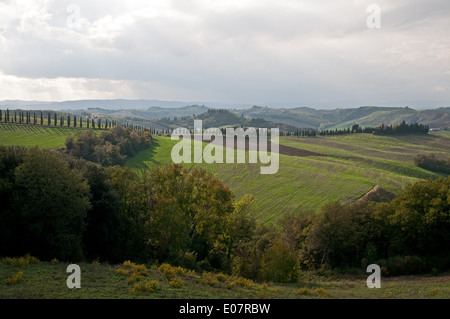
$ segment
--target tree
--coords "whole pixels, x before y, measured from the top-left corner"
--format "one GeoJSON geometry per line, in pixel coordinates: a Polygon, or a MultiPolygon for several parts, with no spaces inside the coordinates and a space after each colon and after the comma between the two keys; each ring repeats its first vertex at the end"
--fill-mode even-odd
{"type": "Polygon", "coordinates": [[[123,257],[131,257],[124,255],[124,249],[121,249],[122,241],[130,235],[122,236],[121,230],[127,222],[123,217],[120,197],[111,184],[110,178],[106,169],[97,164],[83,160],[75,159],[72,157],[67,157],[66,161],[68,162],[71,169],[79,171],[88,184],[89,188],[88,196],[91,206],[87,213],[85,220],[86,225],[82,241],[85,257],[89,259],[93,259],[98,258],[112,262],[120,262],[124,260],[123,257]]]}
{"type": "Polygon", "coordinates": [[[280,282],[296,282],[298,278],[300,269],[299,266],[298,252],[290,245],[278,237],[264,253],[262,259],[262,264],[261,268],[262,276],[264,280],[280,282]]]}
{"type": "Polygon", "coordinates": [[[391,203],[378,207],[375,214],[375,218],[380,226],[388,236],[390,245],[389,248],[390,255],[412,255],[416,254],[424,256],[436,255],[448,253],[448,247],[450,247],[450,220],[449,216],[450,208],[450,178],[441,178],[436,180],[423,180],[407,186],[391,203]]]}
{"type": "Polygon", "coordinates": [[[59,155],[50,151],[34,148],[27,151],[24,155],[22,164],[16,167],[14,172],[15,188],[12,194],[11,207],[21,222],[22,233],[18,234],[22,243],[22,251],[16,253],[29,253],[45,259],[57,258],[64,260],[80,260],[82,256],[82,249],[81,245],[82,235],[85,226],[84,219],[90,206],[87,195],[89,188],[86,182],[78,172],[71,170],[59,155]]]}
{"type": "Polygon", "coordinates": [[[319,214],[314,215],[311,225],[307,228],[304,248],[302,252],[302,262],[310,265],[319,266],[325,264],[332,266],[349,266],[360,265],[370,234],[370,215],[372,203],[367,203],[361,202],[354,205],[343,205],[338,202],[333,202],[324,206],[319,214]]]}
{"type": "Polygon", "coordinates": [[[233,211],[225,217],[223,228],[217,241],[215,244],[215,250],[217,251],[224,250],[226,260],[226,268],[232,267],[231,266],[231,260],[234,250],[243,242],[251,240],[256,227],[256,222],[254,217],[250,215],[248,210],[249,208],[255,200],[254,195],[246,194],[238,201],[233,204],[233,211]]]}
{"type": "MultiPolygon", "coordinates": [[[[186,253],[195,250],[200,253],[199,248],[194,249],[194,243],[200,238],[209,243],[214,243],[220,236],[227,215],[233,212],[232,194],[227,187],[212,175],[201,169],[196,169],[189,172],[178,165],[170,165],[166,167],[153,169],[151,175],[154,203],[153,208],[150,212],[148,217],[152,221],[149,225],[150,238],[160,238],[160,241],[170,242],[169,251],[164,252],[171,258],[181,258],[182,263],[186,253]]],[[[164,247],[157,243],[152,243],[152,247],[157,251],[164,247]]]]}

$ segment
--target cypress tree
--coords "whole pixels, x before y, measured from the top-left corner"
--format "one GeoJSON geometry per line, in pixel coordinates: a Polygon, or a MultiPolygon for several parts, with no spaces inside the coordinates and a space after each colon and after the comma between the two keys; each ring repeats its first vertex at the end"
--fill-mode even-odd
{"type": "Polygon", "coordinates": [[[77,118],[78,117],[74,116],[74,127],[77,127],[77,118]]]}
{"type": "Polygon", "coordinates": [[[2,111],[0,109],[0,123],[2,120],[2,111]]]}
{"type": "Polygon", "coordinates": [[[89,128],[90,122],[89,118],[87,118],[86,123],[87,124],[87,128],[89,128]]]}
{"type": "Polygon", "coordinates": [[[67,127],[70,127],[71,119],[69,114],[67,117],[67,127]]]}
{"type": "Polygon", "coordinates": [[[40,120],[41,118],[40,124],[43,125],[43,114],[41,111],[40,116],[40,120]]]}
{"type": "Polygon", "coordinates": [[[62,127],[64,124],[64,118],[62,115],[60,118],[60,126],[62,127]]]}
{"type": "Polygon", "coordinates": [[[84,127],[83,126],[83,119],[81,115],[80,117],[80,128],[84,127]]]}
{"type": "Polygon", "coordinates": [[[10,118],[9,109],[7,109],[5,122],[9,122],[10,118]]]}
{"type": "Polygon", "coordinates": [[[93,118],[92,121],[92,128],[95,129],[95,122],[93,118]]]}
{"type": "Polygon", "coordinates": [[[55,112],[54,117],[54,125],[57,126],[57,115],[55,112]]]}
{"type": "Polygon", "coordinates": [[[51,126],[51,116],[49,112],[47,118],[48,126],[51,126]]]}

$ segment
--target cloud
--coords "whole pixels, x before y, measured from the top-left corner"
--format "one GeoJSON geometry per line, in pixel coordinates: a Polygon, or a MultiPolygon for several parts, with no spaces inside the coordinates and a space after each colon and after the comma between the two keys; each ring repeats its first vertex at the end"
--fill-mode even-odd
{"type": "Polygon", "coordinates": [[[3,73],[0,84],[11,88],[2,92],[5,97],[22,94],[24,98],[45,95],[45,91],[54,92],[49,95],[63,99],[65,95],[83,98],[130,97],[159,99],[193,99],[260,104],[277,101],[291,105],[332,106],[356,106],[371,101],[394,103],[408,99],[433,99],[433,93],[439,92],[441,101],[449,101],[449,92],[434,88],[446,87],[450,80],[450,45],[447,32],[450,28],[449,9],[445,0],[431,0],[425,3],[418,0],[393,2],[380,0],[382,29],[370,30],[366,25],[368,1],[322,1],[310,2],[293,0],[279,1],[268,0],[188,1],[183,0],[127,1],[64,1],[35,0],[31,1],[0,1],[0,69],[3,73]],[[42,89],[32,88],[39,84],[42,89]]]}

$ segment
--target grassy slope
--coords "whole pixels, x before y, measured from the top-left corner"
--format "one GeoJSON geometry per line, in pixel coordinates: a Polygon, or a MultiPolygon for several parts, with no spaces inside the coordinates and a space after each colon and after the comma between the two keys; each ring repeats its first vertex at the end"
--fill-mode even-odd
{"type": "MultiPolygon", "coordinates": [[[[425,178],[436,178],[438,175],[413,166],[413,157],[418,154],[436,153],[442,156],[450,156],[450,135],[393,137],[375,136],[366,134],[344,136],[309,138],[285,137],[280,140],[283,144],[320,153],[327,156],[307,157],[293,157],[280,155],[280,165],[278,173],[274,175],[260,175],[260,164],[185,164],[186,168],[201,167],[214,174],[232,189],[238,199],[246,193],[254,194],[257,200],[253,206],[253,212],[263,222],[275,221],[282,214],[304,210],[317,210],[330,200],[352,201],[362,196],[377,184],[390,191],[398,191],[407,184],[425,178]]],[[[178,142],[166,137],[156,137],[154,148],[142,152],[128,162],[126,166],[134,168],[152,167],[169,163],[172,146],[178,142]]]]}
{"type": "MultiPolygon", "coordinates": [[[[274,175],[260,175],[261,164],[186,164],[186,168],[201,167],[214,174],[232,189],[238,199],[246,193],[254,194],[257,200],[252,208],[254,214],[263,222],[272,222],[285,213],[303,210],[316,210],[330,200],[352,201],[362,196],[377,184],[390,191],[398,191],[406,184],[422,178],[431,178],[439,176],[416,167],[412,163],[414,155],[435,153],[443,158],[450,156],[450,134],[439,134],[423,136],[388,137],[359,134],[345,136],[308,138],[286,137],[280,139],[282,144],[316,152],[326,155],[317,157],[293,157],[281,155],[279,172],[274,175]]],[[[49,148],[62,148],[67,136],[79,131],[75,129],[39,126],[0,124],[0,144],[9,145],[39,146],[49,148]]],[[[127,166],[135,168],[152,167],[170,163],[172,146],[178,142],[166,137],[155,137],[154,147],[143,151],[128,161],[127,166]]]]}
{"type": "Polygon", "coordinates": [[[127,284],[127,277],[116,272],[122,265],[115,265],[79,263],[81,270],[81,289],[68,289],[66,282],[67,278],[70,274],[65,271],[69,263],[52,263],[42,262],[30,264],[23,268],[9,264],[0,264],[0,299],[23,299],[27,298],[38,299],[55,298],[60,299],[124,299],[133,298],[162,299],[166,298],[175,299],[253,299],[257,298],[272,299],[282,298],[287,299],[322,299],[326,298],[377,299],[394,298],[403,299],[448,299],[450,295],[450,274],[444,274],[434,277],[427,275],[423,276],[382,278],[382,289],[368,289],[366,285],[367,274],[362,274],[343,277],[320,277],[308,272],[303,272],[297,284],[276,284],[264,285],[260,283],[256,283],[245,286],[228,286],[233,279],[228,277],[222,282],[217,282],[213,285],[202,279],[200,274],[184,274],[179,276],[184,284],[179,288],[170,287],[167,281],[159,270],[148,266],[149,274],[143,279],[159,281],[159,291],[137,293],[131,291],[133,285],[127,284]],[[22,281],[10,286],[5,282],[7,278],[19,271],[23,271],[22,281]],[[298,288],[304,288],[302,292],[298,288]]]}
{"type": "Polygon", "coordinates": [[[38,146],[44,148],[64,148],[65,144],[66,138],[82,130],[87,130],[85,129],[78,129],[63,127],[52,127],[36,125],[36,126],[31,125],[3,124],[0,124],[0,145],[7,145],[34,146],[38,146]]]}

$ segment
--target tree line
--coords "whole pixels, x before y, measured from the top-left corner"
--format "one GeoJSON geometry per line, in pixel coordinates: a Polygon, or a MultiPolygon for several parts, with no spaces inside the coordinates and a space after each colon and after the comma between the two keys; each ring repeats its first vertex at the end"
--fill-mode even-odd
{"type": "Polygon", "coordinates": [[[439,173],[446,174],[450,174],[450,156],[447,160],[439,159],[437,158],[435,154],[431,154],[433,155],[417,155],[414,159],[414,164],[417,166],[427,170],[439,173]]]}
{"type": "Polygon", "coordinates": [[[65,144],[65,152],[75,157],[98,163],[103,166],[124,165],[127,159],[132,157],[141,151],[150,147],[153,141],[152,136],[149,130],[136,131],[129,127],[125,128],[120,126],[116,126],[106,131],[101,131],[98,135],[91,130],[87,131],[81,131],[74,135],[67,138],[65,144]]]}
{"type": "Polygon", "coordinates": [[[385,275],[407,274],[446,270],[450,267],[448,251],[450,244],[450,179],[425,180],[409,185],[391,202],[381,203],[362,201],[346,205],[336,202],[327,203],[319,212],[296,212],[282,217],[277,225],[267,225],[257,222],[249,209],[256,199],[249,194],[237,199],[227,186],[214,176],[201,169],[188,170],[178,165],[170,165],[149,170],[136,171],[118,166],[103,166],[65,152],[9,146],[0,149],[0,255],[5,256],[31,254],[43,260],[59,259],[69,261],[92,260],[97,258],[114,263],[129,260],[146,263],[165,262],[199,270],[219,270],[253,279],[292,282],[296,281],[301,271],[307,269],[362,267],[370,263],[379,263],[385,275]]]}
{"type": "Polygon", "coordinates": [[[97,118],[97,119],[73,115],[69,114],[65,115],[59,114],[59,115],[55,112],[37,112],[17,110],[11,111],[8,109],[5,111],[0,110],[0,123],[4,123],[27,124],[66,127],[83,128],[83,127],[95,129],[106,129],[114,127],[118,125],[117,120],[112,120],[97,118]]]}
{"type": "Polygon", "coordinates": [[[345,129],[323,130],[318,133],[319,136],[329,136],[349,134],[363,133],[367,133],[377,135],[393,135],[416,134],[427,134],[429,131],[429,127],[430,126],[416,123],[407,124],[404,120],[400,124],[386,125],[382,124],[381,126],[375,127],[362,127],[358,124],[354,124],[351,128],[349,127],[345,129]]]}

